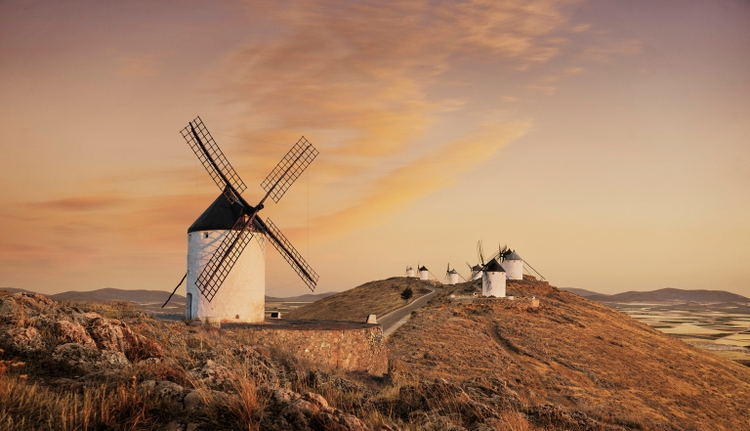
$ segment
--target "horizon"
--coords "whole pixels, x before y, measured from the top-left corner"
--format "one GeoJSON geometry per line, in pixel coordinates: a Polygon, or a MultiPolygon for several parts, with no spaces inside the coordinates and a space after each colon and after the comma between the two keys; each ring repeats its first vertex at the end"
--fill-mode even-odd
{"type": "MultiPolygon", "coordinates": [[[[554,286],[561,290],[567,290],[572,289],[585,291],[599,295],[611,296],[628,293],[650,293],[665,290],[677,290],[686,292],[695,291],[722,292],[735,294],[737,293],[725,290],[713,289],[684,289],[672,287],[668,287],[649,290],[632,290],[610,293],[604,293],[587,289],[568,286],[562,287],[554,286]]],[[[123,291],[131,291],[160,292],[171,293],[171,291],[156,289],[125,289],[113,287],[105,287],[89,290],[74,290],[52,293],[48,293],[27,289],[23,289],[49,296],[60,294],[69,293],[77,293],[94,292],[109,289],[123,291]]],[[[387,280],[387,278],[370,281],[341,291],[313,292],[285,296],[265,295],[266,297],[282,299],[309,296],[332,295],[361,286],[368,283],[387,280]]],[[[8,286],[1,286],[0,290],[13,289],[21,289],[8,286]]],[[[173,294],[185,299],[185,295],[180,295],[179,290],[173,294]]],[[[449,286],[447,283],[442,285],[449,286]]],[[[458,284],[464,283],[460,281],[458,284]]],[[[748,298],[743,295],[736,294],[748,298]]]]}
{"type": "MultiPolygon", "coordinates": [[[[187,229],[220,193],[178,132],[199,115],[248,188],[242,195],[251,203],[263,196],[259,183],[302,134],[321,152],[280,202],[264,209],[321,277],[316,293],[345,290],[376,279],[402,275],[406,266],[425,265],[440,279],[447,263],[466,276],[466,263],[477,263],[476,242],[482,240],[486,254],[507,244],[556,286],[572,286],[609,295],[636,287],[645,291],[666,288],[722,290],[750,297],[750,268],[743,260],[750,252],[750,79],[750,3],[738,0],[699,3],[555,0],[523,3],[470,2],[355,3],[329,1],[288,3],[282,8],[255,1],[103,4],[89,0],[75,0],[64,4],[9,2],[0,3],[0,151],[0,234],[0,284],[53,293],[101,289],[103,285],[170,292],[186,269],[187,229]]],[[[297,296],[311,292],[274,250],[266,253],[266,296],[297,296]]]]}

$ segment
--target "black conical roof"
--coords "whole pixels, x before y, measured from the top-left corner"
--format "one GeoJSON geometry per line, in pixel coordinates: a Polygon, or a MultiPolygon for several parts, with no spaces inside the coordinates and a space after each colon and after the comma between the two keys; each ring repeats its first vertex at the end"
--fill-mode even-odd
{"type": "Polygon", "coordinates": [[[425,266],[421,266],[419,269],[419,271],[428,271],[428,270],[425,266]]]}
{"type": "Polygon", "coordinates": [[[486,272],[505,272],[505,271],[499,262],[495,259],[492,260],[492,261],[487,264],[484,270],[486,272]]]}
{"type": "Polygon", "coordinates": [[[514,251],[510,251],[503,255],[504,260],[522,260],[522,258],[514,251]]]}
{"type": "Polygon", "coordinates": [[[196,220],[188,229],[188,233],[198,231],[221,230],[227,230],[231,229],[242,214],[242,206],[236,202],[231,204],[224,194],[220,194],[217,198],[196,220]]]}

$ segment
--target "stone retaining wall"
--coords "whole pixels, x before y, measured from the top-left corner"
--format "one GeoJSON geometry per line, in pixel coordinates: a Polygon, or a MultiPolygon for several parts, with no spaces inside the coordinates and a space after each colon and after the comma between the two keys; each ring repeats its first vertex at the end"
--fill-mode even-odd
{"type": "MultiPolygon", "coordinates": [[[[388,372],[388,361],[382,326],[374,324],[362,324],[347,322],[278,321],[271,323],[267,321],[264,325],[241,325],[242,330],[248,330],[248,337],[254,344],[289,353],[300,360],[314,364],[322,368],[350,371],[361,371],[380,376],[388,372]]],[[[221,327],[231,326],[226,324],[221,327]]]]}

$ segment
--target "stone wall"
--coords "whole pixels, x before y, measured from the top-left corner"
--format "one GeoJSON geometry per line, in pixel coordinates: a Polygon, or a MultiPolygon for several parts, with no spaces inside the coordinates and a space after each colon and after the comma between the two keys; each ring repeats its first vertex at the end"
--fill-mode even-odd
{"type": "MultiPolygon", "coordinates": [[[[325,369],[335,369],[349,371],[361,371],[380,376],[388,372],[388,359],[381,325],[345,322],[297,321],[285,321],[284,320],[255,325],[236,325],[246,332],[252,343],[292,355],[299,360],[310,363],[325,369]]],[[[231,326],[223,323],[222,327],[227,328],[231,326]]]]}

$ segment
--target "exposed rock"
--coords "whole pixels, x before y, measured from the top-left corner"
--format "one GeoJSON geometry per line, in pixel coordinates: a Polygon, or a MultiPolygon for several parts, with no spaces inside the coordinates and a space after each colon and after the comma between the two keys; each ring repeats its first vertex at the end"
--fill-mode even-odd
{"type": "Polygon", "coordinates": [[[0,296],[0,323],[6,323],[24,326],[26,319],[39,315],[43,312],[46,314],[56,314],[54,308],[55,302],[44,296],[38,293],[30,294],[21,292],[11,295],[0,296]]]}
{"type": "Polygon", "coordinates": [[[88,331],[98,347],[105,350],[110,350],[124,353],[126,357],[132,360],[142,357],[161,356],[163,353],[160,347],[154,343],[149,343],[146,338],[133,332],[127,324],[115,319],[109,319],[102,317],[94,317],[88,321],[88,331]]]}
{"type": "Polygon", "coordinates": [[[269,403],[266,407],[266,411],[273,414],[264,416],[260,427],[265,430],[306,430],[319,429],[347,431],[364,431],[369,429],[363,422],[356,417],[329,406],[327,400],[319,394],[308,393],[302,395],[286,389],[278,388],[273,389],[265,388],[262,392],[268,399],[269,403]]]}
{"type": "Polygon", "coordinates": [[[40,315],[30,319],[30,323],[41,331],[46,332],[64,343],[75,343],[85,345],[96,348],[96,344],[84,327],[80,324],[64,316],[58,319],[45,315],[40,315]]]}
{"type": "Polygon", "coordinates": [[[87,374],[90,373],[101,373],[106,374],[120,372],[129,367],[130,363],[123,353],[106,350],[99,350],[93,347],[88,346],[75,343],[67,343],[56,347],[52,354],[52,360],[62,366],[69,369],[74,372],[87,374]]]}
{"type": "Polygon", "coordinates": [[[0,346],[12,352],[23,355],[29,355],[37,353],[41,351],[45,348],[45,344],[41,335],[37,329],[33,327],[12,327],[0,336],[0,346]]]}
{"type": "Polygon", "coordinates": [[[188,373],[191,377],[209,388],[217,390],[232,390],[234,387],[236,379],[236,374],[228,368],[215,362],[214,360],[209,359],[204,361],[198,366],[188,371],[188,373]]]}

